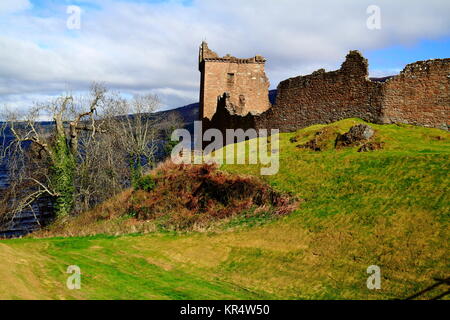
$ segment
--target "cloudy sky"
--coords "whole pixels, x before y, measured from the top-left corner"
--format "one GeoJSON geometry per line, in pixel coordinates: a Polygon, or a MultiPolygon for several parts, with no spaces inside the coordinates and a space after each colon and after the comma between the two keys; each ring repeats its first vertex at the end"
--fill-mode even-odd
{"type": "Polygon", "coordinates": [[[84,92],[93,81],[103,82],[111,89],[118,90],[125,96],[149,92],[159,94],[166,109],[198,101],[199,74],[197,66],[199,45],[203,39],[221,55],[230,54],[241,57],[249,57],[260,54],[267,58],[267,72],[273,89],[283,79],[311,72],[322,67],[328,70],[337,69],[350,49],[359,49],[369,60],[371,77],[398,73],[408,63],[418,60],[450,57],[450,0],[384,0],[199,0],[95,0],[89,1],[65,0],[0,0],[0,109],[6,106],[24,110],[35,101],[45,101],[65,91],[84,92]],[[368,29],[367,22],[374,11],[366,12],[371,4],[380,8],[380,29],[368,29]],[[79,29],[76,16],[70,6],[76,6],[81,9],[79,29]]]}

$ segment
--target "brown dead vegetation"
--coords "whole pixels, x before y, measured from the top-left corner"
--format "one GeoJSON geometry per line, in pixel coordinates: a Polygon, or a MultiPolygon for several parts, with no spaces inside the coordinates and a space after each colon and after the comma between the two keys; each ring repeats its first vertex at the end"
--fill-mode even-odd
{"type": "Polygon", "coordinates": [[[58,220],[47,229],[34,233],[33,237],[70,236],[78,236],[93,235],[101,233],[115,235],[138,232],[143,233],[152,232],[162,228],[168,230],[206,230],[218,222],[228,220],[238,216],[249,218],[260,215],[279,216],[289,214],[297,207],[298,201],[292,196],[275,191],[265,183],[255,177],[231,174],[217,170],[217,166],[205,164],[201,165],[176,165],[171,162],[167,161],[151,172],[150,176],[155,182],[155,187],[149,191],[129,189],[98,206],[94,209],[78,216],[58,220]]]}
{"type": "Polygon", "coordinates": [[[176,165],[171,162],[167,162],[152,173],[157,186],[150,192],[139,190],[134,191],[128,211],[139,220],[157,220],[159,224],[168,229],[182,230],[202,226],[208,226],[212,222],[242,214],[255,214],[263,212],[270,213],[274,215],[284,215],[289,213],[296,207],[293,199],[287,195],[275,191],[266,184],[254,177],[228,174],[217,170],[217,166],[205,164],[201,165],[176,165]]]}

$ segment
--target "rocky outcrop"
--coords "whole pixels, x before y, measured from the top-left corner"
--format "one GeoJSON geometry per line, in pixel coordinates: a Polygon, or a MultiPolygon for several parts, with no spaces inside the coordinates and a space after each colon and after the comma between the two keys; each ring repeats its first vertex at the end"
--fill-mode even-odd
{"type": "Polygon", "coordinates": [[[359,124],[350,128],[350,130],[342,135],[339,135],[336,140],[336,147],[342,147],[353,146],[359,144],[372,138],[375,133],[374,129],[368,125],[364,124],[359,124]]]}

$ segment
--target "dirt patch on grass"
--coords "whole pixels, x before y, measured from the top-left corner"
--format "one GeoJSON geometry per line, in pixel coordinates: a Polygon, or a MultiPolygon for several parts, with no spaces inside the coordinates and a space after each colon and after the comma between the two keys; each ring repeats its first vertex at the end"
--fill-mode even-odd
{"type": "Polygon", "coordinates": [[[380,141],[370,141],[368,142],[363,144],[358,150],[358,152],[367,152],[371,151],[380,150],[384,148],[384,142],[380,141]]]}

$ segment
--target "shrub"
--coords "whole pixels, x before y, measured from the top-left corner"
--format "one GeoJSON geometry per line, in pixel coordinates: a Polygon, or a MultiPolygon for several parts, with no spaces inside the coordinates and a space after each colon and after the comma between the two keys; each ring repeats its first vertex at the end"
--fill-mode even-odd
{"type": "Polygon", "coordinates": [[[135,181],[133,186],[135,190],[143,190],[141,191],[149,192],[153,190],[156,186],[156,182],[154,178],[150,175],[148,175],[140,178],[135,181]]]}

